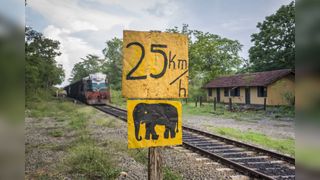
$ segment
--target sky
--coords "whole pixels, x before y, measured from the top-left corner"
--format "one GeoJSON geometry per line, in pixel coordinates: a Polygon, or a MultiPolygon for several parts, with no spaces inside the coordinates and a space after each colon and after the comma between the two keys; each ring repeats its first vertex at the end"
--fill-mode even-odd
{"type": "Polygon", "coordinates": [[[258,22],[262,22],[266,16],[273,14],[283,5],[289,4],[292,0],[28,0],[28,4],[25,11],[25,24],[42,33],[47,37],[60,41],[60,50],[62,55],[56,58],[57,62],[63,65],[66,75],[65,81],[60,86],[66,86],[70,77],[73,66],[88,54],[93,54],[103,57],[102,51],[105,47],[105,42],[115,37],[122,38],[123,30],[133,30],[146,31],[155,30],[164,31],[175,26],[181,28],[182,24],[188,24],[190,29],[194,29],[214,34],[234,40],[238,40],[243,45],[242,50],[239,54],[243,58],[248,59],[248,50],[252,46],[251,39],[251,34],[259,32],[256,26],[258,22]]]}

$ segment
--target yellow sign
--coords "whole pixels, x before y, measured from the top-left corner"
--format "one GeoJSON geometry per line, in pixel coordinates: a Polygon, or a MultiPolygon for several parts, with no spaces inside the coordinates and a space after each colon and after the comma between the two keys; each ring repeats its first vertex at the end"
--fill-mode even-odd
{"type": "Polygon", "coordinates": [[[182,144],[182,107],[180,101],[156,100],[127,100],[128,140],[128,148],[139,148],[160,146],[173,145],[178,145],[182,144]]]}
{"type": "Polygon", "coordinates": [[[188,68],[189,64],[188,55],[188,39],[186,35],[175,33],[147,32],[131,31],[124,31],[123,40],[123,60],[122,83],[122,96],[129,98],[188,98],[188,68]]]}

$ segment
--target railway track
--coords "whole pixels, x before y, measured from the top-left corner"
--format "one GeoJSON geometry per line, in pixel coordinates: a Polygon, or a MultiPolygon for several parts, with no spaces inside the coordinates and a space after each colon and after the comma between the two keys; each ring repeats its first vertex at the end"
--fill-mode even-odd
{"type": "MultiPolygon", "coordinates": [[[[252,178],[263,179],[286,180],[290,180],[295,179],[295,159],[291,157],[261,148],[227,138],[202,131],[189,127],[183,125],[183,145],[184,147],[223,164],[240,172],[252,178]]],[[[93,106],[103,112],[110,114],[124,121],[127,121],[127,111],[110,105],[103,106],[93,106]]]]}

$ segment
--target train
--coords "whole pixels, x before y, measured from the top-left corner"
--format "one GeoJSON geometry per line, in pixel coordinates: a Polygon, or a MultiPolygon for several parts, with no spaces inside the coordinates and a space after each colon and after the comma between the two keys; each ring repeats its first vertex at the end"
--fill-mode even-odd
{"type": "Polygon", "coordinates": [[[78,100],[90,105],[103,105],[107,103],[107,102],[111,103],[111,97],[110,88],[107,77],[106,75],[100,72],[97,72],[81,79],[63,88],[67,92],[67,96],[78,100]]]}

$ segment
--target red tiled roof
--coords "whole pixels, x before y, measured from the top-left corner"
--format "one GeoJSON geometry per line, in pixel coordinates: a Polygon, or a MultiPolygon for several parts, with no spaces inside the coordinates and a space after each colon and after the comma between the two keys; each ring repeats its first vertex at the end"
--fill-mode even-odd
{"type": "Polygon", "coordinates": [[[287,75],[291,73],[295,74],[294,73],[291,69],[283,69],[279,70],[275,70],[271,71],[259,72],[247,74],[236,74],[238,75],[220,77],[213,80],[204,86],[204,88],[208,88],[227,87],[235,87],[256,86],[266,86],[287,75]]]}

